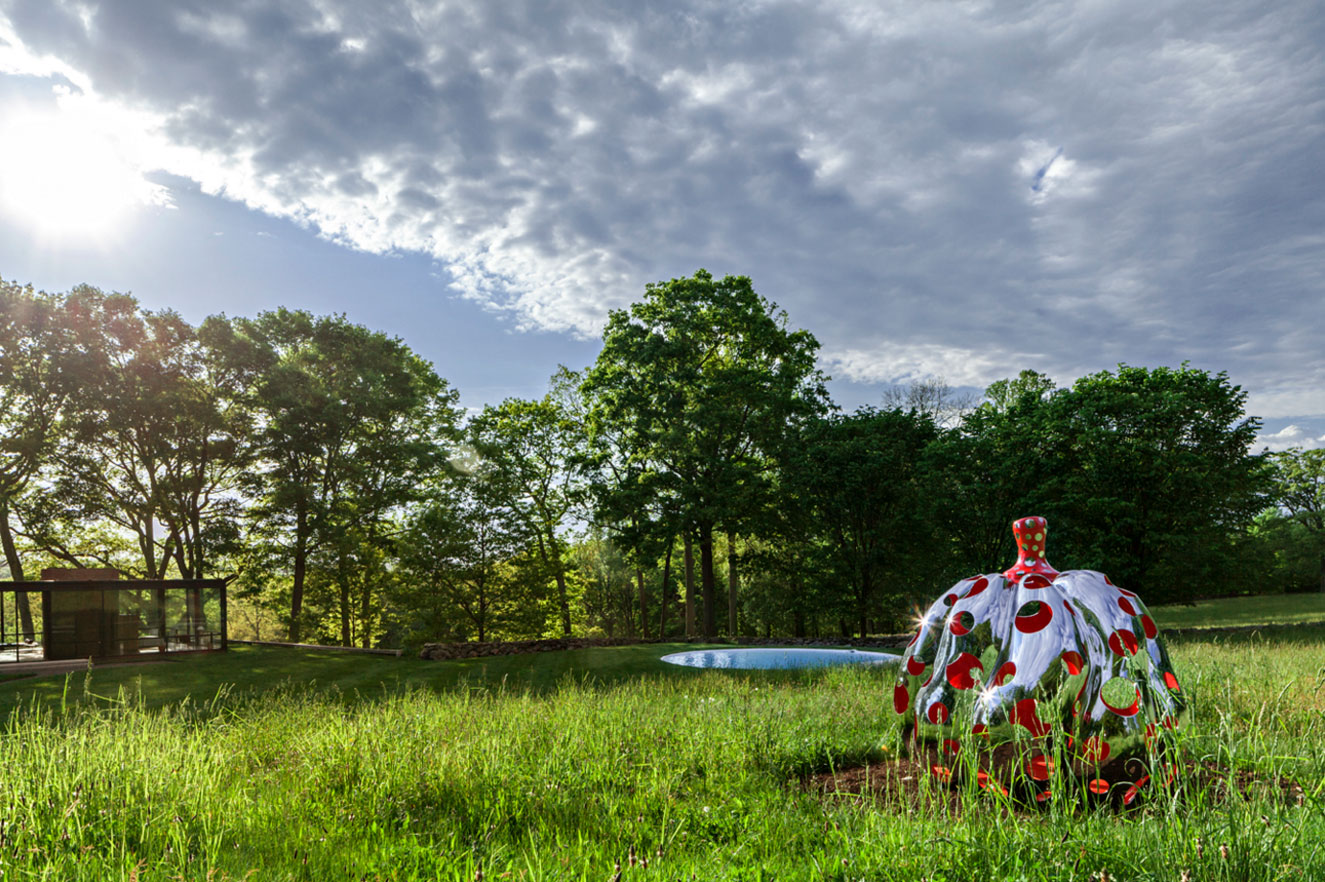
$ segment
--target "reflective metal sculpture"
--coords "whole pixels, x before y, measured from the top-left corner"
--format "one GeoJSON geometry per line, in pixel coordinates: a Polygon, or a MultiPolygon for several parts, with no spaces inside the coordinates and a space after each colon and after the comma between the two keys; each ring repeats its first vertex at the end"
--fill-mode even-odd
{"type": "Polygon", "coordinates": [[[1174,727],[1186,703],[1158,629],[1139,597],[1092,570],[1056,572],[1045,559],[1047,524],[1043,517],[1026,517],[1012,524],[1020,555],[1015,565],[1002,573],[985,574],[960,581],[930,605],[904,655],[894,691],[894,709],[915,725],[915,736],[937,739],[945,752],[956,753],[966,734],[992,746],[1006,742],[1043,739],[1055,732],[1065,736],[1066,755],[1076,763],[1100,764],[1141,751],[1163,726],[1174,727]]]}

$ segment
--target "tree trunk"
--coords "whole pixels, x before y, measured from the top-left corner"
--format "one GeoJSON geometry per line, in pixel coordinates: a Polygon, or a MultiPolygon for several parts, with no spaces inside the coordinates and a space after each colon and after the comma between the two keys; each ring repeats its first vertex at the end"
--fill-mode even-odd
{"type": "Polygon", "coordinates": [[[362,648],[371,648],[371,635],[370,620],[372,612],[371,593],[372,580],[366,573],[360,585],[360,626],[361,630],[360,641],[362,648]]]}
{"type": "Polygon", "coordinates": [[[642,568],[636,567],[635,572],[637,584],[638,598],[641,619],[640,636],[643,637],[647,636],[647,602],[644,575],[642,568]]]}
{"type": "Polygon", "coordinates": [[[695,635],[694,580],[693,542],[691,533],[687,530],[684,537],[685,625],[685,637],[690,638],[695,635]]]}
{"type": "Polygon", "coordinates": [[[351,594],[344,551],[338,552],[337,570],[338,574],[339,600],[341,627],[341,645],[348,647],[353,646],[350,618],[351,594]]]}
{"type": "Polygon", "coordinates": [[[700,565],[701,585],[703,609],[703,635],[705,640],[711,642],[716,639],[716,587],[714,565],[713,527],[711,523],[706,522],[699,524],[700,565]]]}
{"type": "Polygon", "coordinates": [[[568,594],[564,569],[560,547],[556,539],[555,534],[549,533],[548,544],[553,562],[554,575],[558,591],[558,599],[562,622],[563,636],[569,638],[572,633],[571,615],[568,599],[568,594]]]}
{"type": "Polygon", "coordinates": [[[289,641],[299,643],[302,637],[301,618],[308,552],[308,524],[306,504],[301,501],[296,506],[296,526],[291,603],[291,616],[289,630],[289,641]]]}
{"type": "Polygon", "coordinates": [[[868,567],[862,575],[861,587],[859,601],[859,617],[860,635],[863,640],[867,635],[867,619],[869,598],[872,591],[872,581],[871,574],[868,567]]]}
{"type": "Polygon", "coordinates": [[[738,593],[739,581],[735,546],[736,536],[732,531],[727,531],[728,592],[728,636],[733,637],[737,636],[738,612],[738,593]]]}
{"type": "Polygon", "coordinates": [[[671,570],[671,563],[673,552],[674,537],[670,537],[668,542],[661,585],[659,626],[658,635],[659,640],[664,640],[666,636],[666,622],[671,570]]]}
{"type": "MultiPolygon", "coordinates": [[[[3,551],[13,581],[25,581],[21,562],[16,549],[8,519],[9,513],[7,503],[0,504],[0,542],[3,546],[3,551]]],[[[35,641],[35,629],[32,617],[28,592],[15,592],[15,598],[21,632],[21,639],[27,642],[35,641]]]]}

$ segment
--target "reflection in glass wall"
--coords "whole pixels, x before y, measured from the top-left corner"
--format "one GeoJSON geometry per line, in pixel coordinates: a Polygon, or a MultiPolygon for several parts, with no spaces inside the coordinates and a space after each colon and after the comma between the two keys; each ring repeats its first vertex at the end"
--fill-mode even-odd
{"type": "Polygon", "coordinates": [[[164,583],[115,582],[105,586],[22,583],[28,595],[34,618],[32,633],[24,634],[17,599],[20,589],[0,590],[0,662],[137,656],[143,654],[224,649],[225,595],[222,581],[181,581],[164,583]]]}

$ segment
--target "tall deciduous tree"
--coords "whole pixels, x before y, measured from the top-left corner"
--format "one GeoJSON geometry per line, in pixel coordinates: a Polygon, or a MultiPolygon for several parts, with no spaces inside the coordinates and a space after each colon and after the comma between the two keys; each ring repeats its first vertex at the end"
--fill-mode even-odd
{"type": "Polygon", "coordinates": [[[1057,469],[1055,492],[1077,565],[1107,571],[1121,584],[1134,587],[1156,601],[1181,599],[1236,588],[1249,574],[1241,572],[1233,541],[1265,506],[1270,488],[1265,456],[1250,453],[1260,422],[1245,415],[1246,394],[1226,377],[1183,365],[1178,369],[1120,366],[1117,372],[1102,372],[1079,379],[1069,391],[1047,399],[1051,427],[1065,467],[1057,469]]]}
{"type": "Polygon", "coordinates": [[[437,622],[460,621],[454,632],[484,641],[492,638],[495,629],[513,628],[517,633],[525,630],[520,623],[529,621],[529,610],[539,600],[528,591],[529,581],[520,578],[519,561],[534,541],[525,519],[512,507],[513,492],[503,485],[504,475],[486,463],[473,474],[434,484],[429,499],[413,512],[402,547],[402,562],[414,586],[415,604],[437,622]]]}
{"type": "MultiPolygon", "coordinates": [[[[342,643],[352,642],[353,584],[367,590],[370,582],[349,572],[362,557],[353,553],[355,535],[370,543],[383,537],[391,514],[416,497],[430,470],[438,466],[459,420],[455,392],[399,340],[349,322],[342,316],[313,317],[310,313],[281,309],[234,322],[235,334],[230,343],[236,364],[247,369],[252,406],[259,416],[258,449],[266,466],[252,475],[251,490],[257,500],[250,510],[262,534],[290,560],[289,639],[299,641],[304,629],[304,593],[314,553],[336,587],[342,643]]],[[[367,641],[370,622],[360,622],[361,637],[367,641]]]]}
{"type": "MultiPolygon", "coordinates": [[[[0,543],[12,579],[21,581],[26,576],[15,541],[12,519],[16,503],[31,486],[34,478],[51,463],[77,406],[78,396],[96,372],[84,338],[86,323],[79,321],[80,309],[67,297],[51,295],[0,279],[0,543]]],[[[27,593],[17,593],[16,600],[23,637],[33,639],[35,635],[27,593]]]]}
{"type": "Polygon", "coordinates": [[[565,544],[561,535],[585,498],[580,472],[584,443],[582,424],[576,421],[557,396],[550,394],[537,401],[510,399],[486,408],[469,423],[468,432],[476,451],[504,476],[501,485],[511,493],[510,505],[534,540],[542,565],[555,581],[562,634],[571,635],[571,612],[566,573],[565,544]]]}
{"type": "Polygon", "coordinates": [[[211,549],[232,536],[238,505],[233,493],[245,463],[247,422],[233,384],[191,326],[172,311],[144,312],[130,296],[100,292],[85,286],[70,293],[65,305],[77,322],[80,357],[95,367],[80,385],[76,415],[57,455],[48,493],[24,506],[28,532],[37,544],[55,556],[78,565],[90,562],[127,569],[148,578],[162,578],[173,565],[187,578],[206,575],[211,549]],[[136,552],[136,560],[117,554],[116,542],[86,542],[107,524],[112,531],[103,538],[126,537],[136,552]]]}
{"type": "Polygon", "coordinates": [[[1249,453],[1259,422],[1244,415],[1245,393],[1223,375],[1184,366],[1176,369],[1124,367],[1083,377],[1069,389],[1054,389],[1048,379],[1031,372],[991,387],[990,402],[967,416],[959,432],[945,437],[935,454],[952,528],[974,530],[957,547],[980,547],[982,568],[996,566],[1012,552],[1006,525],[1016,517],[1031,513],[1049,516],[1058,565],[1101,570],[1154,602],[1237,588],[1244,575],[1236,541],[1267,502],[1268,476],[1263,457],[1249,453]]]}
{"type": "Polygon", "coordinates": [[[819,412],[827,399],[814,359],[819,344],[806,330],[788,330],[785,314],[756,294],[748,277],[727,276],[718,281],[702,269],[693,276],[647,286],[644,299],[625,310],[612,311],[604,332],[604,346],[594,366],[587,372],[583,388],[591,403],[588,426],[591,443],[609,434],[619,437],[626,462],[615,493],[637,499],[661,494],[674,499],[688,526],[692,525],[699,539],[704,631],[709,639],[716,635],[716,595],[712,538],[717,527],[736,528],[768,490],[772,453],[780,448],[796,421],[819,412]]]}
{"type": "Polygon", "coordinates": [[[1319,588],[1325,594],[1325,449],[1308,450],[1294,448],[1287,451],[1271,454],[1275,482],[1274,499],[1307,534],[1315,545],[1319,559],[1319,588]]]}
{"type": "Polygon", "coordinates": [[[897,595],[916,578],[926,584],[935,573],[924,566],[934,542],[934,529],[929,502],[931,491],[924,466],[926,448],[939,434],[932,418],[917,411],[861,409],[853,414],[833,416],[808,424],[791,457],[785,478],[786,490],[809,503],[815,525],[828,541],[835,569],[853,589],[852,607],[861,637],[867,636],[870,607],[882,585],[890,581],[897,595]]]}

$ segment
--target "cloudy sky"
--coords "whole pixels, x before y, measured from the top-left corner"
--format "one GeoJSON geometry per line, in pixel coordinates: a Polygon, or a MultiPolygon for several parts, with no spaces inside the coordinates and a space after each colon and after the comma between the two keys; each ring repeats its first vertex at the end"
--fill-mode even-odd
{"type": "Polygon", "coordinates": [[[848,407],[877,400],[886,386],[932,375],[975,390],[1029,366],[1061,382],[1121,363],[1222,369],[1247,390],[1270,444],[1325,446],[1325,24],[1318,1],[1172,3],[1156,0],[1046,3],[673,0],[624,3],[466,0],[354,3],[347,0],[0,0],[0,276],[55,291],[86,281],[198,319],[210,313],[250,314],[278,304],[334,312],[401,336],[459,388],[467,405],[540,393],[557,364],[588,365],[607,311],[638,298],[647,282],[708,270],[751,275],[757,289],[817,336],[836,399],[848,407]]]}

